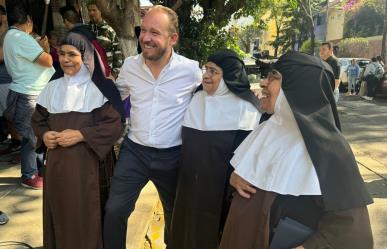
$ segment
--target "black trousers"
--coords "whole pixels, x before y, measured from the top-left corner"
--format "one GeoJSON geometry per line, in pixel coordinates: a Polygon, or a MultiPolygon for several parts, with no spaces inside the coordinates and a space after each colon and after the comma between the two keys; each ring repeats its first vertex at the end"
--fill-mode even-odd
{"type": "Polygon", "coordinates": [[[367,83],[367,96],[370,97],[374,97],[375,95],[375,91],[378,85],[379,81],[379,80],[376,76],[372,75],[367,75],[365,78],[365,79],[367,83]]]}
{"type": "Polygon", "coordinates": [[[104,232],[104,249],[125,249],[126,241],[127,221],[134,208],[140,193],[149,180],[153,182],[157,190],[164,209],[165,227],[165,233],[164,237],[165,243],[169,232],[176,188],[178,163],[181,153],[181,146],[164,149],[159,149],[140,145],[135,143],[126,137],[122,144],[118,160],[114,170],[109,198],[105,207],[104,232]]]}

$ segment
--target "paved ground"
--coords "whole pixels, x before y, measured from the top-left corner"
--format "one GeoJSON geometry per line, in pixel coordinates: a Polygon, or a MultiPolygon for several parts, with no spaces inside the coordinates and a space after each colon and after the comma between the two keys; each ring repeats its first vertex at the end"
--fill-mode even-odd
{"type": "MultiPolygon", "coordinates": [[[[338,107],[344,134],[350,143],[359,165],[360,170],[369,190],[374,198],[375,203],[369,206],[370,215],[375,239],[375,249],[382,249],[387,248],[387,99],[378,98],[372,102],[367,102],[356,96],[343,96],[338,107]]],[[[41,206],[42,200],[41,191],[23,189],[18,184],[20,166],[7,163],[8,157],[1,156],[0,161],[0,209],[10,215],[10,223],[0,227],[0,248],[9,249],[24,248],[22,247],[4,247],[1,243],[5,241],[18,241],[27,243],[36,248],[42,248],[42,229],[41,206]]],[[[162,241],[163,235],[163,225],[162,209],[158,202],[156,190],[150,183],[141,195],[134,214],[129,220],[127,249],[164,248],[162,241]]]]}

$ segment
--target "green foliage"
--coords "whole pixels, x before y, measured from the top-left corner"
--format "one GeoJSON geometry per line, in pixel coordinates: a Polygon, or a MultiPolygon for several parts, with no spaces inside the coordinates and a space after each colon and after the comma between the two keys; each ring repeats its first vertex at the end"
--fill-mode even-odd
{"type": "MultiPolygon", "coordinates": [[[[184,0],[181,5],[176,11],[179,17],[180,31],[180,40],[178,50],[183,55],[201,62],[205,62],[209,55],[214,52],[226,48],[233,49],[242,56],[246,54],[239,48],[238,41],[238,37],[229,32],[226,28],[232,16],[236,18],[253,14],[259,13],[261,0],[244,0],[232,1],[210,0],[184,0]],[[202,6],[202,12],[198,15],[192,15],[193,6],[202,6]]],[[[161,4],[165,6],[172,7],[176,1],[166,0],[154,0],[153,3],[161,4]]]]}
{"type": "Polygon", "coordinates": [[[250,45],[254,42],[256,38],[257,38],[262,34],[263,30],[267,28],[265,23],[262,21],[258,22],[254,22],[253,24],[243,27],[239,28],[235,28],[235,34],[233,34],[233,36],[238,37],[238,44],[243,51],[247,53],[249,53],[251,49],[250,45]]]}
{"type": "Polygon", "coordinates": [[[365,0],[360,2],[347,12],[345,19],[344,30],[344,38],[355,37],[365,37],[372,36],[381,35],[383,30],[384,12],[384,4],[385,0],[365,0]]]}
{"type": "Polygon", "coordinates": [[[341,40],[338,45],[339,47],[338,56],[343,57],[359,57],[359,55],[362,51],[370,49],[369,48],[369,43],[367,39],[358,37],[356,38],[349,38],[341,40]]]}
{"type": "MultiPolygon", "coordinates": [[[[307,40],[303,42],[300,48],[300,52],[306,53],[310,54],[311,48],[311,41],[309,40],[307,40]]],[[[318,47],[322,44],[321,43],[320,41],[315,41],[315,49],[314,53],[316,53],[316,48],[320,48],[318,47]]]]}

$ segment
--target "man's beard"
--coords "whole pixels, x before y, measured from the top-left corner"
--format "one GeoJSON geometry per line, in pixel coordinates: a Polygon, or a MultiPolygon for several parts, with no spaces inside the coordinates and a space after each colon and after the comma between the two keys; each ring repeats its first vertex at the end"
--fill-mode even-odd
{"type": "MultiPolygon", "coordinates": [[[[157,50],[156,51],[156,53],[152,55],[147,55],[147,53],[145,52],[143,52],[143,55],[145,59],[152,61],[157,61],[163,57],[167,52],[167,47],[163,47],[163,48],[158,47],[153,49],[157,50]]],[[[143,51],[144,51],[143,45],[142,47],[143,51]]],[[[145,47],[145,44],[144,45],[145,47]]]]}

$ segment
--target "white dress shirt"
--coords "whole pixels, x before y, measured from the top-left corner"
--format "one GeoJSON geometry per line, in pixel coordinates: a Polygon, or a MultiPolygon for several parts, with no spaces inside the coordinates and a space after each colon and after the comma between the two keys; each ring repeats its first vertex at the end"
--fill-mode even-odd
{"type": "Polygon", "coordinates": [[[116,82],[117,87],[121,94],[122,100],[130,96],[131,105],[130,116],[130,125],[128,137],[134,142],[146,146],[157,148],[167,148],[179,145],[181,144],[181,134],[182,124],[185,112],[196,88],[201,83],[202,74],[198,62],[186,58],[173,52],[169,62],[162,70],[157,79],[154,78],[148,66],[146,65],[142,54],[129,57],[125,60],[116,82]]]}

